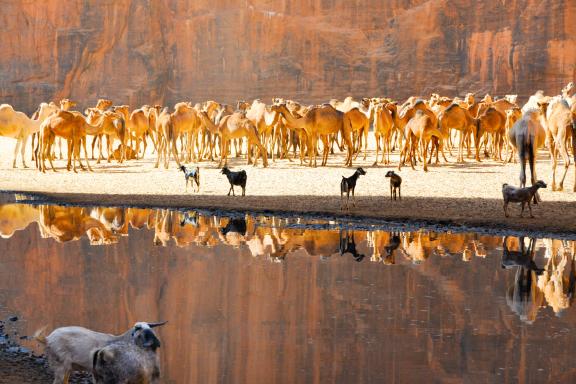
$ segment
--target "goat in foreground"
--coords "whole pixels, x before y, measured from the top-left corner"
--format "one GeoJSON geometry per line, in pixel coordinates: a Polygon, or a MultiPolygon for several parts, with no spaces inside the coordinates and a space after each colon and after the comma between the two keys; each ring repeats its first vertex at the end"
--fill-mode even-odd
{"type": "Polygon", "coordinates": [[[200,180],[199,167],[195,167],[194,169],[189,169],[187,168],[183,165],[181,165],[179,169],[183,172],[185,177],[186,183],[186,192],[188,187],[188,184],[189,180],[191,184],[194,189],[194,182],[197,186],[197,192],[199,192],[200,186],[200,180]]]}
{"type": "Polygon", "coordinates": [[[221,173],[226,175],[230,184],[230,189],[228,193],[228,197],[232,191],[233,196],[235,196],[234,189],[234,185],[242,187],[242,196],[245,196],[245,189],[246,185],[247,177],[246,171],[243,170],[239,171],[232,171],[225,167],[221,169],[221,173]]]}
{"type": "Polygon", "coordinates": [[[390,199],[396,200],[397,199],[397,195],[396,190],[398,190],[398,197],[401,201],[401,188],[402,178],[397,174],[393,171],[388,171],[385,176],[385,177],[390,178],[390,199]]]}
{"type": "Polygon", "coordinates": [[[535,184],[529,187],[523,188],[518,188],[507,184],[503,184],[502,188],[502,192],[504,201],[504,205],[503,205],[505,216],[508,217],[507,208],[509,202],[516,202],[521,203],[522,211],[521,209],[520,217],[523,217],[524,207],[527,202],[530,213],[530,217],[534,217],[531,210],[531,206],[530,202],[536,194],[539,188],[546,188],[547,186],[542,180],[538,180],[535,184]]]}
{"type": "Polygon", "coordinates": [[[132,343],[121,342],[117,342],[108,345],[103,348],[93,351],[92,356],[93,365],[92,370],[95,384],[114,384],[118,383],[131,384],[140,384],[145,383],[154,384],[158,383],[160,374],[159,361],[157,354],[153,351],[140,348],[132,343]]]}
{"type": "Polygon", "coordinates": [[[350,193],[352,193],[353,201],[353,206],[355,206],[355,198],[354,193],[357,180],[360,175],[366,175],[366,171],[361,168],[357,168],[357,169],[353,175],[347,178],[342,175],[341,188],[341,209],[343,209],[343,194],[346,193],[347,195],[346,205],[346,209],[349,209],[349,205],[350,193]]]}
{"type": "Polygon", "coordinates": [[[121,335],[114,335],[97,332],[78,326],[59,327],[46,337],[41,336],[42,330],[36,333],[35,339],[46,345],[46,357],[55,377],[53,384],[63,383],[67,384],[71,371],[92,371],[93,363],[92,351],[106,346],[112,343],[119,342],[131,343],[140,348],[154,352],[160,346],[160,342],[152,330],[152,328],[163,325],[167,322],[154,323],[138,322],[130,329],[121,335]]]}

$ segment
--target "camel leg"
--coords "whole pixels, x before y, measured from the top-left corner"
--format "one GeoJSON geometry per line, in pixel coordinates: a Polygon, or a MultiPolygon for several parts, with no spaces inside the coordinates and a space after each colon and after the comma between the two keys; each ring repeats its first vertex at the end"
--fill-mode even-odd
{"type": "MultiPolygon", "coordinates": [[[[561,156],[562,156],[564,163],[564,172],[559,184],[558,191],[563,191],[563,183],[567,174],[570,164],[570,157],[564,141],[563,139],[559,145],[559,151],[561,156]]],[[[554,174],[555,172],[555,165],[557,164],[554,164],[554,174]]],[[[556,155],[556,154],[555,154],[554,159],[555,161],[556,155]]]]}
{"type": "Polygon", "coordinates": [[[81,139],[82,147],[84,151],[85,159],[87,168],[89,172],[93,172],[93,170],[90,165],[89,162],[88,155],[86,147],[86,137],[85,137],[81,139]]]}
{"type": "MultiPolygon", "coordinates": [[[[373,164],[373,166],[377,166],[378,164],[378,155],[380,147],[380,139],[376,132],[374,133],[376,145],[376,153],[375,160],[373,164]]],[[[383,152],[384,154],[384,151],[383,152]]]]}
{"type": "MultiPolygon", "coordinates": [[[[531,172],[531,186],[532,184],[533,186],[537,179],[535,168],[535,148],[531,147],[528,152],[530,170],[531,172]]],[[[537,191],[534,195],[534,204],[538,204],[538,201],[541,200],[537,191]]]]}
{"type": "Polygon", "coordinates": [[[18,138],[15,146],[13,160],[13,168],[16,168],[17,156],[18,153],[20,148],[21,143],[21,139],[19,138],[18,138]]]}
{"type": "Polygon", "coordinates": [[[423,168],[425,172],[428,172],[427,163],[427,158],[428,142],[424,141],[421,140],[422,143],[424,147],[423,162],[423,168]]]}
{"type": "Polygon", "coordinates": [[[28,168],[28,167],[25,162],[25,150],[29,136],[25,136],[22,140],[21,147],[21,156],[22,164],[23,168],[28,168]]]}

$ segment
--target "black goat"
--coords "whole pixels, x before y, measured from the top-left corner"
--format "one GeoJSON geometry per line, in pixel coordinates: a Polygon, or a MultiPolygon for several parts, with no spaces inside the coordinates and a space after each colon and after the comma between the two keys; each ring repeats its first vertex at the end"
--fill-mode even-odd
{"type": "Polygon", "coordinates": [[[231,191],[234,197],[235,196],[234,189],[234,185],[242,187],[242,196],[245,196],[245,189],[246,185],[247,177],[246,171],[243,170],[239,171],[232,171],[225,167],[221,169],[221,173],[226,175],[231,186],[227,196],[229,196],[231,191]]]}
{"type": "Polygon", "coordinates": [[[200,188],[200,180],[199,167],[195,167],[194,169],[189,169],[187,168],[183,165],[181,165],[179,169],[183,172],[185,177],[186,183],[186,192],[187,190],[189,180],[191,183],[192,187],[194,187],[194,182],[197,186],[198,192],[200,188]]]}
{"type": "Polygon", "coordinates": [[[347,195],[346,205],[346,209],[349,209],[349,204],[350,192],[352,193],[353,201],[353,206],[355,206],[355,198],[354,193],[357,180],[360,175],[366,175],[366,171],[361,168],[358,168],[352,176],[347,178],[342,175],[341,188],[341,209],[343,209],[343,194],[346,193],[347,195]]]}
{"type": "Polygon", "coordinates": [[[401,190],[402,178],[397,174],[393,171],[388,171],[385,176],[385,177],[390,178],[390,199],[396,200],[397,199],[397,195],[396,190],[398,190],[398,197],[401,201],[401,190]]]}

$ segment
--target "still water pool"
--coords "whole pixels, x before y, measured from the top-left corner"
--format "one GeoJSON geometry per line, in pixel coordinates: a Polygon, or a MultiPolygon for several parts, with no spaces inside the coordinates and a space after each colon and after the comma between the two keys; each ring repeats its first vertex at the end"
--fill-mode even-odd
{"type": "MultiPolygon", "coordinates": [[[[330,220],[158,209],[98,208],[46,205],[6,204],[0,206],[0,305],[3,313],[17,314],[22,321],[22,333],[29,334],[46,325],[48,330],[61,326],[78,325],[105,332],[121,333],[137,321],[169,321],[159,330],[163,383],[282,383],[555,382],[573,382],[576,377],[574,352],[576,343],[576,311],[571,309],[575,286],[575,242],[563,240],[491,236],[469,233],[393,230],[384,226],[361,226],[330,220]]],[[[25,344],[39,352],[43,349],[29,340],[25,344]]]]}

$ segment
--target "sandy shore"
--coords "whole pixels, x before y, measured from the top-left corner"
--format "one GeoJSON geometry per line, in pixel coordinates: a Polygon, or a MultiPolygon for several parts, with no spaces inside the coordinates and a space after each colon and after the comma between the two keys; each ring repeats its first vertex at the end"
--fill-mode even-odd
{"type": "MultiPolygon", "coordinates": [[[[0,190],[41,193],[53,199],[73,203],[119,205],[211,208],[222,209],[317,213],[335,215],[377,218],[392,220],[417,220],[449,224],[550,232],[576,232],[576,193],[572,192],[574,181],[574,167],[570,168],[563,192],[552,192],[550,188],[541,192],[543,203],[534,208],[535,218],[519,218],[519,206],[510,206],[511,218],[505,218],[502,209],[501,184],[506,183],[518,185],[519,164],[502,164],[488,159],[479,164],[469,158],[465,164],[455,164],[453,156],[450,163],[430,167],[428,173],[423,172],[421,166],[417,166],[415,171],[405,166],[400,173],[403,178],[402,201],[390,201],[388,180],[384,176],[387,171],[395,168],[388,166],[372,167],[375,151],[369,151],[366,161],[361,154],[353,166],[363,166],[368,174],[360,178],[357,187],[357,206],[348,212],[340,210],[339,184],[342,175],[350,176],[354,169],[343,167],[344,159],[342,154],[331,155],[327,167],[310,168],[299,165],[299,161],[282,160],[270,163],[269,168],[246,166],[244,158],[232,158],[228,164],[234,169],[246,169],[248,176],[247,197],[226,197],[229,185],[225,176],[220,174],[216,162],[200,162],[202,187],[199,193],[185,190],[184,178],[173,162],[168,170],[154,168],[155,156],[150,150],[143,159],[120,164],[116,162],[96,164],[92,161],[95,172],[66,172],[64,161],[57,161],[58,172],[41,173],[34,169],[12,169],[12,156],[15,140],[0,138],[0,190]]],[[[543,150],[538,157],[537,170],[541,179],[551,183],[551,166],[546,154],[543,150]]],[[[392,163],[397,164],[398,156],[393,154],[392,163]]],[[[369,148],[376,148],[371,136],[369,148]]],[[[28,148],[27,162],[32,165],[28,148]]]]}

